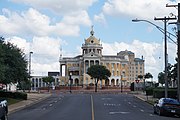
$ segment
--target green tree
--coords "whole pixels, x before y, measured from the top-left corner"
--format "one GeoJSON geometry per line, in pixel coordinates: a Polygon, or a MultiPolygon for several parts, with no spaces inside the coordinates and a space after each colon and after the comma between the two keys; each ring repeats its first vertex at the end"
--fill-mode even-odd
{"type": "Polygon", "coordinates": [[[95,92],[97,92],[97,85],[99,80],[103,81],[101,80],[105,79],[103,80],[108,80],[108,77],[112,76],[111,75],[111,73],[105,66],[101,65],[93,65],[89,67],[87,71],[89,71],[86,73],[92,77],[90,78],[94,78],[95,82],[95,92]]]}
{"type": "Polygon", "coordinates": [[[166,83],[165,82],[165,78],[164,80],[165,76],[165,73],[164,72],[160,72],[158,75],[158,82],[162,84],[166,83]]]}
{"type": "Polygon", "coordinates": [[[145,79],[153,78],[152,74],[148,72],[148,74],[147,72],[144,76],[145,79]]]}
{"type": "Polygon", "coordinates": [[[138,77],[141,81],[143,79],[143,75],[138,75],[138,77]]]}
{"type": "MultiPolygon", "coordinates": [[[[169,62],[168,64],[167,69],[167,78],[169,85],[171,82],[171,80],[177,80],[177,63],[176,63],[173,65],[172,66],[169,62]]],[[[158,82],[162,84],[166,83],[165,82],[165,71],[161,72],[158,74],[158,82]]]]}
{"type": "Polygon", "coordinates": [[[10,83],[20,83],[22,81],[26,81],[28,77],[27,68],[27,60],[25,58],[25,54],[16,46],[8,42],[7,43],[5,42],[3,37],[0,37],[0,83],[2,83],[6,85],[10,83]]]}
{"type": "Polygon", "coordinates": [[[153,78],[152,74],[148,72],[149,73],[147,73],[144,75],[138,75],[138,79],[139,77],[142,81],[143,78],[143,82],[144,86],[143,84],[144,88],[144,92],[146,88],[145,84],[145,80],[151,78],[153,78]]]}
{"type": "Polygon", "coordinates": [[[177,63],[177,59],[176,57],[176,62],[173,66],[172,64],[171,74],[171,78],[173,81],[177,81],[177,67],[178,67],[177,63]]]}
{"type": "Polygon", "coordinates": [[[3,49],[3,44],[4,38],[2,37],[0,37],[0,82],[5,79],[5,68],[4,59],[5,53],[3,49]]]}
{"type": "Polygon", "coordinates": [[[48,86],[48,93],[50,89],[50,86],[52,83],[53,82],[56,80],[51,76],[47,76],[49,77],[44,77],[42,78],[43,82],[45,82],[48,86]]]}

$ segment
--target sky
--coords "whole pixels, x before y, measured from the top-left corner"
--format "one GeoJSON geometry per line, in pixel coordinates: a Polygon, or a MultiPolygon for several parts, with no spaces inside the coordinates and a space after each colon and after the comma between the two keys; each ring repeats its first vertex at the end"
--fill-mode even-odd
{"type": "MultiPolygon", "coordinates": [[[[82,54],[81,47],[85,39],[89,37],[92,24],[95,33],[94,36],[100,39],[103,47],[103,55],[115,55],[121,51],[128,50],[134,52],[136,58],[141,58],[142,55],[145,60],[145,73],[150,72],[153,76],[153,80],[157,81],[158,73],[164,70],[164,34],[159,31],[155,26],[146,22],[132,22],[133,19],[147,20],[163,28],[164,28],[164,21],[155,21],[154,17],[160,18],[177,16],[177,8],[173,7],[166,7],[166,4],[173,5],[177,5],[180,0],[0,0],[0,36],[2,36],[8,41],[19,47],[26,55],[27,61],[29,58],[29,54],[32,50],[31,61],[31,75],[47,75],[48,71],[54,72],[59,71],[59,57],[61,53],[63,57],[74,57],[82,54]]],[[[167,52],[168,50],[168,62],[174,65],[177,51],[177,45],[171,41],[177,41],[175,37],[170,36],[172,40],[168,39],[167,52]]],[[[174,35],[176,32],[176,25],[172,24],[167,24],[167,30],[174,35]]],[[[174,21],[168,21],[168,23],[177,21],[174,21]]]]}

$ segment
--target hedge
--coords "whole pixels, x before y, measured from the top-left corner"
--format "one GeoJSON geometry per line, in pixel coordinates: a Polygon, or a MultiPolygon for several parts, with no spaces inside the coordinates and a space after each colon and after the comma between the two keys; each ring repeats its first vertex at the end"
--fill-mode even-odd
{"type": "MultiPolygon", "coordinates": [[[[156,98],[160,98],[165,97],[165,88],[156,88],[158,89],[154,89],[153,92],[153,97],[156,98]]],[[[173,98],[177,99],[177,88],[169,88],[168,91],[168,96],[169,98],[173,98]]]]}
{"type": "Polygon", "coordinates": [[[27,94],[22,92],[10,92],[0,91],[0,97],[8,98],[12,98],[17,99],[27,100],[27,94]]]}
{"type": "Polygon", "coordinates": [[[154,88],[146,88],[146,95],[148,96],[149,95],[153,95],[154,88]]]}

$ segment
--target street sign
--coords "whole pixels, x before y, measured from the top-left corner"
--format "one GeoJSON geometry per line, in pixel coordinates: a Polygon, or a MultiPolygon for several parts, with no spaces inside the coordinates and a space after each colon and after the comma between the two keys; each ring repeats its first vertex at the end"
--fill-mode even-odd
{"type": "Polygon", "coordinates": [[[135,80],[137,84],[138,83],[139,83],[140,80],[135,80]]]}

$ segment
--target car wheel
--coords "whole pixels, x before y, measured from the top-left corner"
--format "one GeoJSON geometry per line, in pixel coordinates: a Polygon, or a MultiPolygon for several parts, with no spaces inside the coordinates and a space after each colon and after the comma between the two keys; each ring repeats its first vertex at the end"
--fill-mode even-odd
{"type": "Polygon", "coordinates": [[[7,114],[3,116],[2,116],[1,120],[8,120],[8,118],[7,114]]]}
{"type": "Polygon", "coordinates": [[[163,115],[161,110],[160,107],[157,111],[157,113],[160,117],[161,116],[163,115]]]}
{"type": "Polygon", "coordinates": [[[155,107],[154,109],[154,114],[157,114],[155,107]]]}

